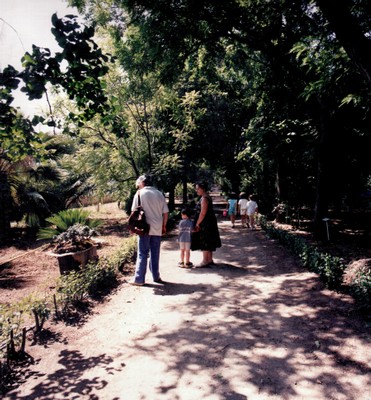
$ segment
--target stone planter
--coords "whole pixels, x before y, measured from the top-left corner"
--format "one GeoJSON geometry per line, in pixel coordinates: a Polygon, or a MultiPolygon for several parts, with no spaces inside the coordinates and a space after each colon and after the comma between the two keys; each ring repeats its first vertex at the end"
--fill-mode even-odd
{"type": "Polygon", "coordinates": [[[57,258],[60,271],[61,275],[66,274],[74,270],[79,270],[87,264],[90,260],[94,260],[98,258],[97,253],[97,246],[93,245],[91,247],[77,252],[73,252],[60,254],[52,252],[46,253],[48,254],[56,258],[57,258]]]}

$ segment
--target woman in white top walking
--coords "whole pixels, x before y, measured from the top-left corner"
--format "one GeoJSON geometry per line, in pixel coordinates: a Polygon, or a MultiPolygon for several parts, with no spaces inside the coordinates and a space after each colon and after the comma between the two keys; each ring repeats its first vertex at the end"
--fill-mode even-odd
{"type": "Polygon", "coordinates": [[[238,212],[241,216],[241,221],[242,227],[248,227],[247,216],[247,204],[248,202],[247,197],[245,192],[241,192],[239,196],[238,207],[238,212]]]}
{"type": "Polygon", "coordinates": [[[259,213],[258,212],[258,206],[255,200],[255,196],[254,195],[250,195],[249,198],[249,200],[247,204],[247,213],[251,230],[255,230],[255,214],[259,213]]]}

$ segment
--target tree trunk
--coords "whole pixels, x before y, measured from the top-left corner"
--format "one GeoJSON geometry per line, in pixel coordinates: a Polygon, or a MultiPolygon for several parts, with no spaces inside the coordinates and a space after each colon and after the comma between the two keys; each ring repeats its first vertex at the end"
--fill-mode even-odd
{"type": "Polygon", "coordinates": [[[1,245],[9,243],[11,239],[10,212],[9,207],[11,203],[11,198],[10,187],[8,181],[6,172],[0,170],[0,243],[1,245]]]}
{"type": "Polygon", "coordinates": [[[275,177],[275,181],[276,195],[279,202],[280,202],[281,198],[281,193],[280,178],[279,169],[278,166],[276,172],[275,177]]]}
{"type": "Polygon", "coordinates": [[[169,189],[169,193],[168,206],[170,212],[172,212],[175,208],[175,189],[172,185],[169,189]]]}
{"type": "Polygon", "coordinates": [[[185,206],[188,202],[187,182],[187,178],[184,176],[183,175],[182,184],[182,191],[183,203],[185,206]]]}

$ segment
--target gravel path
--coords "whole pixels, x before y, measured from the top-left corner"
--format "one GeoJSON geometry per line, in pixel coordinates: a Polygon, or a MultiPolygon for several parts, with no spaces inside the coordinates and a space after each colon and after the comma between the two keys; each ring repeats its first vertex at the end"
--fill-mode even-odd
{"type": "MultiPolygon", "coordinates": [[[[216,265],[211,268],[184,270],[177,267],[179,253],[175,236],[163,242],[161,258],[161,274],[167,285],[153,284],[149,273],[146,287],[136,287],[125,284],[105,303],[99,306],[81,328],[71,327],[63,330],[64,336],[59,335],[57,325],[55,337],[45,345],[29,349],[38,361],[28,369],[24,383],[9,393],[4,399],[164,400],[252,400],[275,399],[371,400],[370,370],[371,358],[369,335],[366,324],[352,310],[352,301],[349,297],[325,290],[316,275],[301,268],[295,259],[275,242],[266,238],[260,231],[252,232],[240,227],[231,230],[229,222],[224,221],[219,224],[223,245],[215,254],[216,265]]],[[[192,252],[193,263],[201,262],[201,252],[192,252]]]]}

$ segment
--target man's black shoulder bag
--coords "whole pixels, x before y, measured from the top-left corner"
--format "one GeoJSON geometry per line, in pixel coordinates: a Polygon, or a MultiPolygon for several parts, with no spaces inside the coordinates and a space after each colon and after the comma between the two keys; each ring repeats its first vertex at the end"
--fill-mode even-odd
{"type": "Polygon", "coordinates": [[[148,235],[150,228],[149,224],[146,221],[146,219],[144,211],[141,205],[140,194],[138,191],[138,207],[135,208],[132,212],[128,220],[128,226],[131,233],[139,235],[139,236],[148,235]]]}

